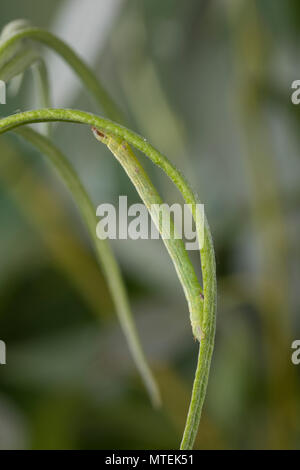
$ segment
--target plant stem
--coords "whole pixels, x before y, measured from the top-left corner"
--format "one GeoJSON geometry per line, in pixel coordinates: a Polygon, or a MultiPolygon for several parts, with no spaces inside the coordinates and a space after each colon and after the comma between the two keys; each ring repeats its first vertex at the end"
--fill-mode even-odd
{"type": "Polygon", "coordinates": [[[123,122],[123,117],[117,106],[110,97],[93,72],[71,48],[64,42],[49,32],[39,28],[34,28],[30,27],[22,30],[12,35],[0,44],[0,63],[12,54],[19,42],[30,39],[36,41],[45,45],[57,52],[69,65],[79,77],[87,89],[93,96],[103,111],[111,118],[119,122],[123,122]]]}
{"type": "Polygon", "coordinates": [[[216,283],[215,260],[212,238],[206,216],[204,222],[204,226],[200,227],[196,215],[196,205],[200,201],[183,176],[169,160],[140,136],[132,131],[111,121],[83,111],[62,109],[44,109],[25,112],[6,117],[0,120],[0,133],[27,123],[50,121],[62,121],[87,124],[103,130],[123,139],[145,154],[156,164],[163,169],[180,191],[186,203],[191,204],[199,241],[201,237],[201,233],[204,229],[204,244],[200,251],[203,283],[204,306],[201,326],[204,337],[200,343],[200,348],[191,401],[184,433],[180,449],[192,449],[196,436],[206,392],[214,342],[216,315],[216,283]]]}
{"type": "Polygon", "coordinates": [[[0,79],[6,82],[10,80],[15,76],[20,74],[29,67],[37,60],[39,56],[36,50],[32,48],[27,48],[27,49],[19,51],[11,60],[3,65],[0,70],[0,79]]]}
{"type": "MultiPolygon", "coordinates": [[[[51,107],[50,92],[50,86],[47,68],[43,59],[41,57],[39,60],[32,64],[32,67],[35,84],[37,90],[39,101],[41,107],[51,107]]],[[[43,130],[45,135],[49,137],[51,129],[51,123],[43,123],[43,130]]]]}
{"type": "Polygon", "coordinates": [[[98,261],[102,268],[106,277],[112,298],[114,302],[121,325],[137,367],[142,377],[149,394],[152,402],[155,407],[159,406],[161,401],[159,392],[155,381],[146,360],[139,339],[135,324],[133,320],[128,299],[120,271],[110,247],[106,240],[101,240],[97,238],[95,228],[97,224],[97,219],[95,213],[95,209],[87,193],[81,183],[76,173],[66,158],[59,149],[55,147],[49,139],[36,132],[28,127],[24,127],[15,131],[37,148],[42,153],[47,156],[61,178],[69,189],[73,197],[76,202],[82,216],[86,223],[95,248],[98,261]]]}

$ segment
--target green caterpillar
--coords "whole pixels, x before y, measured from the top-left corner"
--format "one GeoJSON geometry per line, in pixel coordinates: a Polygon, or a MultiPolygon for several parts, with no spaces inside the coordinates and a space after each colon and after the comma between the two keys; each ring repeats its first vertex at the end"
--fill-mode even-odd
{"type": "MultiPolygon", "coordinates": [[[[161,205],[162,201],[159,195],[145,171],[139,162],[128,144],[123,138],[115,136],[108,132],[92,127],[92,130],[96,138],[107,146],[122,166],[135,187],[142,200],[149,211],[153,221],[160,233],[167,249],[174,264],[178,276],[182,284],[189,307],[191,324],[194,337],[200,342],[204,337],[201,322],[204,298],[192,264],[186,251],[182,240],[173,237],[167,237],[159,218],[159,214],[151,209],[156,205],[161,205]]],[[[170,220],[170,231],[174,236],[174,224],[170,220]]]]}

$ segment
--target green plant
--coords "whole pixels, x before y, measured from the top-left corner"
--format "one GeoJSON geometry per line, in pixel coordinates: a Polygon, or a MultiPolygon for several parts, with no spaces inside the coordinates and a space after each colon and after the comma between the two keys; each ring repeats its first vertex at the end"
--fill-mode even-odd
{"type": "MultiPolygon", "coordinates": [[[[214,249],[209,227],[206,216],[203,224],[199,224],[196,209],[199,199],[183,176],[170,161],[143,138],[129,129],[110,120],[79,110],[45,108],[12,115],[0,120],[0,133],[14,130],[30,141],[50,158],[71,190],[84,217],[90,232],[97,246],[97,253],[104,268],[123,328],[126,333],[133,355],[154,402],[158,402],[158,395],[152,378],[144,360],[138,341],[117,267],[112,255],[107,255],[107,251],[95,240],[95,216],[93,208],[78,178],[63,156],[48,139],[27,128],[21,130],[20,126],[31,123],[58,121],[86,124],[92,127],[97,138],[107,145],[122,165],[148,208],[151,203],[160,203],[161,199],[130,146],[134,147],[142,152],[163,170],[180,191],[186,203],[191,205],[199,240],[204,231],[204,243],[200,251],[203,285],[202,290],[192,265],[181,241],[174,238],[164,240],[182,285],[188,302],[193,333],[200,342],[198,361],[188,415],[180,449],[192,449],[196,436],[206,392],[215,334],[216,294],[216,283],[214,249]]],[[[40,41],[60,53],[81,78],[87,88],[94,96],[111,119],[120,120],[121,114],[94,75],[69,47],[48,32],[35,28],[25,28],[12,33],[0,45],[0,70],[7,70],[10,63],[10,76],[14,76],[14,68],[20,72],[21,55],[26,53],[32,47],[32,43],[27,43],[28,39],[40,41]]],[[[26,66],[33,64],[28,60],[26,66]]]]}

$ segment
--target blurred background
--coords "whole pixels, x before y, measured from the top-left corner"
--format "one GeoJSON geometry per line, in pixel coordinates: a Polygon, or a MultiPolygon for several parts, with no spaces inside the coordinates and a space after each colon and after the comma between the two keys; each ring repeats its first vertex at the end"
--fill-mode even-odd
{"type": "MultiPolygon", "coordinates": [[[[212,229],[216,251],[218,282],[218,313],[216,343],[206,401],[195,448],[200,449],[299,448],[300,436],[299,404],[300,368],[291,363],[291,343],[300,337],[299,169],[299,108],[291,103],[291,83],[300,77],[299,53],[300,25],[299,1],[191,0],[50,0],[10,0],[1,2],[1,28],[14,19],[23,18],[60,36],[80,54],[102,80],[126,116],[130,127],[144,136],[182,170],[199,194],[212,229]]],[[[0,449],[178,449],[189,403],[198,348],[192,337],[187,305],[172,264],[161,241],[116,240],[111,243],[123,272],[141,339],[163,395],[163,407],[158,412],[151,407],[120,328],[104,277],[97,266],[90,240],[71,197],[42,156],[12,134],[0,138],[0,205],[1,221],[0,244],[0,338],[7,344],[7,365],[0,366],[0,449]]],[[[104,202],[117,203],[119,195],[127,195],[130,203],[138,202],[138,196],[127,177],[106,149],[95,141],[85,126],[54,124],[53,138],[78,171],[96,206],[104,202]]],[[[51,93],[53,105],[101,113],[63,61],[44,48],[46,61],[51,73],[51,93]]],[[[11,85],[6,105],[0,105],[1,116],[38,107],[31,71],[27,71],[17,94],[11,85]]],[[[166,202],[180,201],[179,195],[162,173],[142,157],[142,161],[166,202]]],[[[198,253],[190,252],[196,271],[200,273],[198,253]]]]}

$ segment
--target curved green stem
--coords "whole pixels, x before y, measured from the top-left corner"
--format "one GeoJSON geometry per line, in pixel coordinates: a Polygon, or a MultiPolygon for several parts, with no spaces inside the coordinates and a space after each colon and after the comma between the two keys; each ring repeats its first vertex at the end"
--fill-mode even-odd
{"type": "Polygon", "coordinates": [[[139,340],[135,324],[133,320],[128,299],[120,271],[110,247],[106,240],[99,240],[96,236],[96,232],[95,228],[97,224],[95,209],[87,193],[81,183],[76,173],[66,158],[59,149],[55,147],[49,139],[36,132],[28,127],[24,127],[15,131],[37,148],[42,153],[47,156],[61,178],[69,189],[79,209],[81,214],[87,225],[89,232],[94,244],[98,261],[104,271],[120,322],[133,357],[147,389],[152,402],[155,407],[160,406],[160,395],[154,378],[148,365],[139,340]]]}
{"type": "Polygon", "coordinates": [[[0,66],[1,64],[1,60],[6,62],[11,56],[22,41],[30,39],[36,41],[45,45],[57,52],[69,65],[79,77],[86,87],[88,91],[92,94],[101,108],[110,118],[120,122],[124,119],[117,106],[112,100],[93,72],[71,48],[64,42],[49,32],[39,28],[26,28],[12,35],[0,44],[0,66]]]}
{"type": "Polygon", "coordinates": [[[1,32],[0,37],[0,46],[1,50],[0,59],[0,67],[12,60],[14,56],[18,54],[22,50],[24,53],[28,47],[28,44],[26,44],[26,40],[23,42],[14,42],[6,48],[7,41],[15,34],[19,33],[23,30],[27,29],[31,26],[28,20],[22,19],[12,21],[5,25],[1,32]]]}
{"type": "Polygon", "coordinates": [[[0,133],[27,123],[50,121],[63,121],[87,124],[103,130],[123,139],[144,153],[156,164],[163,169],[180,191],[186,203],[191,204],[198,234],[198,239],[201,239],[201,233],[204,229],[204,243],[200,251],[202,271],[204,304],[203,308],[202,325],[203,339],[201,340],[197,366],[190,405],[187,420],[181,445],[181,449],[192,449],[197,432],[205,397],[214,343],[216,315],[216,283],[215,260],[212,238],[206,216],[204,222],[204,227],[197,226],[196,205],[200,201],[183,176],[169,160],[139,135],[111,121],[83,111],[62,109],[42,109],[13,115],[0,120],[0,133]]]}
{"type": "Polygon", "coordinates": [[[3,65],[0,70],[0,79],[6,82],[10,80],[15,76],[20,74],[29,67],[37,60],[39,56],[36,50],[32,48],[27,48],[26,50],[22,50],[15,54],[13,58],[8,62],[3,65]]]}
{"type": "MultiPolygon", "coordinates": [[[[41,57],[39,60],[32,64],[33,74],[35,82],[35,86],[37,87],[37,91],[40,105],[42,107],[46,107],[46,108],[51,106],[50,91],[50,86],[47,68],[43,59],[41,57]]],[[[51,128],[50,123],[46,122],[43,128],[44,134],[49,137],[51,128]]]]}
{"type": "MultiPolygon", "coordinates": [[[[33,74],[41,107],[51,107],[50,94],[50,87],[47,70],[43,59],[40,53],[40,48],[34,45],[30,44],[25,40],[16,42],[7,47],[7,42],[12,36],[30,28],[30,23],[26,20],[14,20],[7,24],[1,32],[0,41],[0,47],[3,51],[0,55],[0,79],[7,82],[17,75],[22,73],[32,65],[33,74]]],[[[43,126],[44,132],[46,135],[50,135],[50,124],[46,122],[43,126]]]]}

